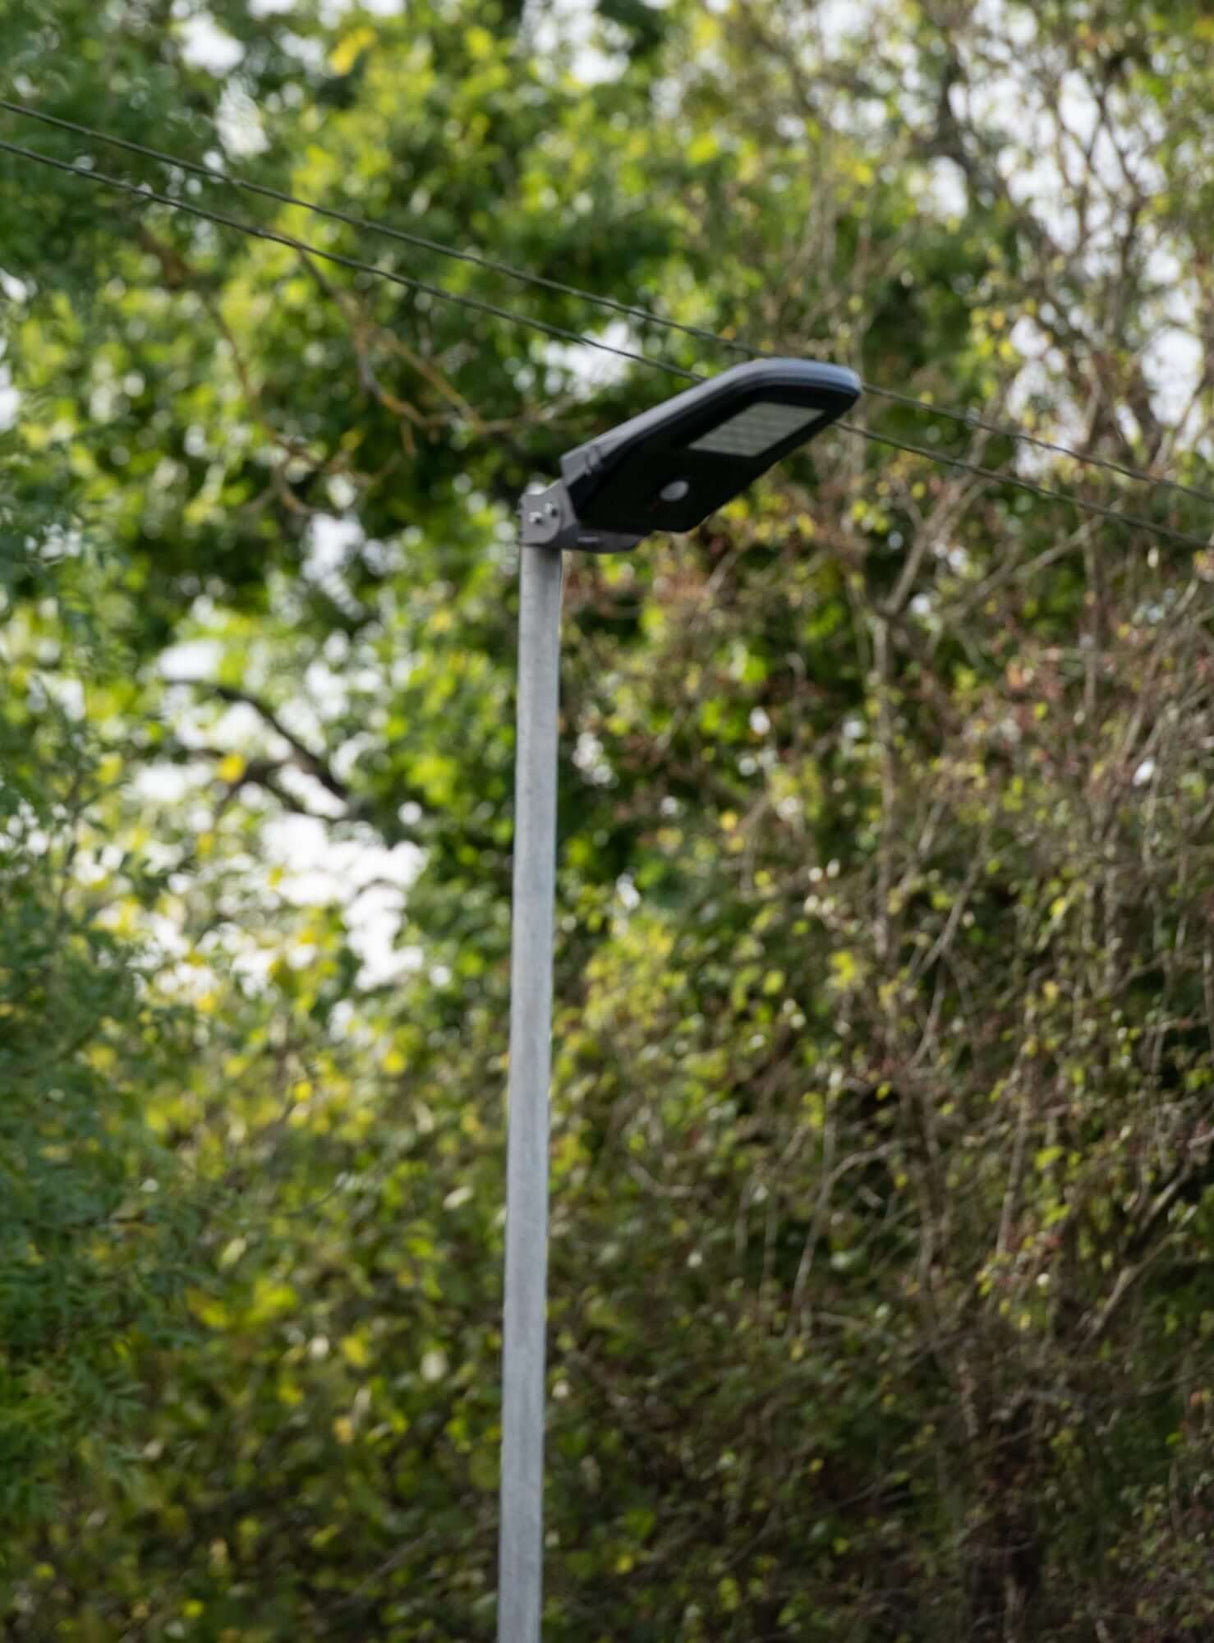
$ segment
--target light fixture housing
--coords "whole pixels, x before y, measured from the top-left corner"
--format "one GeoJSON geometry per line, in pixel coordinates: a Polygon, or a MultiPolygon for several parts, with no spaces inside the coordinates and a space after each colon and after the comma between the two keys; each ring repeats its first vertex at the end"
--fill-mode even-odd
{"type": "Polygon", "coordinates": [[[561,457],[562,478],[576,518],[585,530],[640,537],[657,530],[690,531],[792,450],[806,443],[849,410],[861,394],[861,380],[848,368],[818,362],[787,359],[762,359],[737,366],[658,405],[561,457]]]}

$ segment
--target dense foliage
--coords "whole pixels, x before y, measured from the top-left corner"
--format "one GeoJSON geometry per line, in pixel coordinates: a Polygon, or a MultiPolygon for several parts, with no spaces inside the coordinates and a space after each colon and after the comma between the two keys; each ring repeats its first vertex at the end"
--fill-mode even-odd
{"type": "MultiPolygon", "coordinates": [[[[682,541],[653,540],[632,559],[570,561],[566,577],[554,1112],[546,1638],[651,1642],[849,1638],[875,1643],[1180,1638],[1214,1631],[1214,796],[1214,554],[840,431],[682,541]]],[[[659,372],[0,153],[5,475],[0,490],[0,1183],[0,1611],[12,1639],[465,1642],[493,1636],[513,725],[515,498],[570,445],[679,386],[659,372]],[[394,952],[366,945],[386,918],[394,952]]],[[[361,8],[322,0],[2,0],[6,97],[719,333],[854,365],[867,379],[1212,491],[1214,30],[1201,0],[1020,0],[544,6],[435,0],[361,8]]],[[[5,114],[3,138],[681,367],[711,372],[737,357],[721,346],[5,114]]],[[[867,431],[1064,488],[1206,542],[1211,506],[869,394],[867,431]]]]}

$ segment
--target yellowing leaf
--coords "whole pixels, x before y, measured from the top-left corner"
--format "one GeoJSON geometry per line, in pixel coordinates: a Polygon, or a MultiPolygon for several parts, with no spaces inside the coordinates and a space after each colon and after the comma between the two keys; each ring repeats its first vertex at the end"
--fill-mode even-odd
{"type": "Polygon", "coordinates": [[[849,990],[857,984],[862,977],[863,968],[855,954],[848,950],[841,950],[832,954],[830,960],[831,977],[830,984],[833,989],[839,991],[849,990]]]}
{"type": "Polygon", "coordinates": [[[343,1338],[340,1343],[340,1349],[347,1362],[357,1369],[365,1368],[370,1360],[370,1353],[366,1342],[360,1335],[352,1334],[343,1338]]]}
{"type": "Polygon", "coordinates": [[[292,1310],[297,1304],[297,1295],[291,1285],[263,1277],[255,1282],[252,1303],[248,1313],[248,1323],[255,1324],[279,1317],[292,1310]]]}
{"type": "Polygon", "coordinates": [[[187,1293],[186,1299],[191,1311],[203,1324],[212,1329],[221,1330],[230,1323],[229,1314],[222,1304],[199,1290],[193,1289],[187,1293]]]}
{"type": "Polygon", "coordinates": [[[374,28],[362,26],[343,36],[335,46],[329,57],[329,65],[335,75],[343,76],[349,73],[365,50],[375,42],[376,34],[374,28]]]}
{"type": "Polygon", "coordinates": [[[277,1390],[278,1400],[288,1407],[295,1407],[303,1401],[304,1394],[298,1383],[289,1377],[284,1376],[279,1381],[277,1390]]]}
{"type": "Polygon", "coordinates": [[[355,1427],[350,1417],[342,1415],[333,1420],[333,1432],[339,1443],[349,1446],[355,1439],[355,1427]]]}

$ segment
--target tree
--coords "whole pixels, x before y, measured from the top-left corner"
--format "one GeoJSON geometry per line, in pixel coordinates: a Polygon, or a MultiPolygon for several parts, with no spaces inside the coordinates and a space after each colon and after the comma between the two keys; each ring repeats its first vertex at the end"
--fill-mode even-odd
{"type": "Polygon", "coordinates": [[[0,919],[0,1058],[5,1090],[2,1150],[5,1213],[0,1245],[0,1453],[3,1459],[3,1509],[11,1531],[42,1535],[60,1510],[64,1473],[119,1472],[129,1464],[142,1384],[136,1361],[145,1350],[183,1342],[172,1301],[187,1285],[197,1208],[178,1154],[167,1145],[148,1109],[190,1049],[191,1016],[149,992],[150,955],[128,937],[119,867],[100,821],[118,772],[100,759],[74,693],[41,664],[71,644],[71,667],[80,671],[90,660],[87,617],[77,604],[90,588],[92,566],[17,565],[18,579],[38,578],[44,595],[36,612],[11,608],[4,642],[5,696],[0,728],[2,831],[0,919]]]}

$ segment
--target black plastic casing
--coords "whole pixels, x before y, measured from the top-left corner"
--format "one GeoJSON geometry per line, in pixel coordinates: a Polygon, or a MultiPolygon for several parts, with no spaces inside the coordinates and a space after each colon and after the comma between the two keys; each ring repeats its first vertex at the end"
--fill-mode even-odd
{"type": "Polygon", "coordinates": [[[793,449],[808,442],[852,407],[861,394],[861,380],[848,368],[811,361],[764,359],[739,365],[652,408],[601,437],[574,449],[561,458],[562,476],[581,526],[644,536],[654,531],[684,532],[693,529],[793,449]],[[760,401],[820,412],[819,418],[749,456],[694,450],[689,446],[760,401]],[[672,501],[661,498],[662,488],[680,479],[690,486],[686,495],[672,501]]]}

